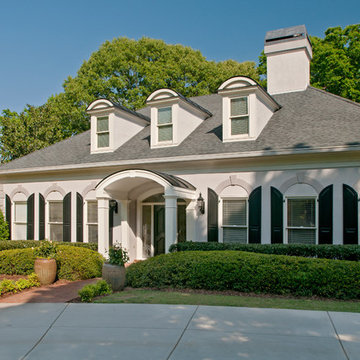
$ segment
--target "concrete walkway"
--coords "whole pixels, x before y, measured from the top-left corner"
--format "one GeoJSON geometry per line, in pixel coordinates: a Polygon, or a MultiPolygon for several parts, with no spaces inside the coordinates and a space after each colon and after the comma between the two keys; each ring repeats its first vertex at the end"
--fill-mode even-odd
{"type": "Polygon", "coordinates": [[[133,304],[9,304],[1,303],[0,308],[0,338],[1,360],[12,359],[126,359],[136,360],[189,359],[216,360],[236,359],[297,360],[327,359],[325,360],[360,359],[360,314],[313,311],[196,306],[133,304]]]}

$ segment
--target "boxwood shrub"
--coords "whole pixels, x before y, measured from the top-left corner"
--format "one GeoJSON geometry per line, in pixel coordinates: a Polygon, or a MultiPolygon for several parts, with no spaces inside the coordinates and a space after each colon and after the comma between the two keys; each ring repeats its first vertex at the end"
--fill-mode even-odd
{"type": "Polygon", "coordinates": [[[0,274],[15,275],[28,275],[34,272],[34,266],[35,256],[31,247],[26,249],[20,249],[8,250],[0,251],[0,274]]]}
{"type": "MultiPolygon", "coordinates": [[[[57,275],[58,279],[76,280],[92,278],[101,276],[102,266],[104,259],[100,254],[92,250],[80,247],[69,246],[63,245],[59,245],[56,257],[57,267],[57,275]]],[[[0,251],[0,274],[17,275],[27,275],[34,272],[34,266],[35,256],[32,248],[27,248],[23,249],[17,249],[0,251]]]]}
{"type": "Polygon", "coordinates": [[[320,258],[356,261],[360,260],[360,245],[314,245],[292,244],[251,244],[229,243],[205,242],[193,242],[189,241],[176,244],[170,246],[170,252],[185,251],[202,251],[225,250],[235,250],[260,253],[271,254],[320,258]]]}
{"type": "Polygon", "coordinates": [[[58,268],[57,273],[58,279],[77,280],[81,280],[96,277],[101,277],[102,271],[102,266],[104,259],[100,253],[88,249],[70,246],[59,245],[56,257],[57,266],[58,268]]]}
{"type": "MultiPolygon", "coordinates": [[[[15,249],[22,248],[30,248],[40,246],[40,244],[44,241],[32,240],[0,240],[0,251],[5,250],[15,249]]],[[[62,242],[58,244],[87,248],[95,251],[99,250],[97,244],[93,243],[82,243],[62,242]]]]}
{"type": "Polygon", "coordinates": [[[360,263],[340,260],[317,259],[251,253],[238,251],[194,251],[192,252],[180,252],[157,256],[142,262],[132,264],[127,270],[127,284],[132,287],[183,288],[217,290],[232,290],[244,292],[280,294],[289,294],[297,296],[316,296],[343,299],[360,299],[360,263]]]}

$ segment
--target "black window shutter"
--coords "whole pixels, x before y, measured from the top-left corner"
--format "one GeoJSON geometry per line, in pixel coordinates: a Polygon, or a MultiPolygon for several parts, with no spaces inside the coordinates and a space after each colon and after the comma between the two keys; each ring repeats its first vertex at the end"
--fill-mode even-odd
{"type": "Polygon", "coordinates": [[[34,240],[34,194],[33,194],[29,196],[27,200],[27,240],[34,240]]]}
{"type": "Polygon", "coordinates": [[[276,243],[283,243],[283,194],[279,190],[274,187],[271,187],[271,243],[275,244],[276,243]]]}
{"type": "Polygon", "coordinates": [[[343,183],[343,244],[358,244],[358,197],[356,191],[351,187],[343,183]]]}
{"type": "Polygon", "coordinates": [[[76,241],[79,242],[83,242],[83,196],[82,198],[81,194],[77,193],[76,196],[77,201],[76,204],[77,211],[76,228],[76,241]]]}
{"type": "Polygon", "coordinates": [[[5,211],[5,217],[8,225],[9,231],[9,240],[11,240],[11,206],[11,201],[9,196],[7,194],[5,197],[6,202],[5,211]]]}
{"type": "Polygon", "coordinates": [[[70,192],[64,196],[63,203],[63,241],[66,242],[71,242],[71,192],[70,192]]]}
{"type": "Polygon", "coordinates": [[[249,199],[249,243],[261,243],[261,211],[262,199],[261,192],[262,194],[261,185],[251,192],[249,199]]]}
{"type": "Polygon", "coordinates": [[[319,197],[319,244],[333,244],[333,185],[329,185],[320,192],[319,197]]]}
{"type": "Polygon", "coordinates": [[[44,240],[45,238],[45,200],[43,195],[41,194],[39,194],[39,240],[44,240]]]}
{"type": "MultiPolygon", "coordinates": [[[[218,242],[218,197],[217,193],[213,190],[209,188],[208,189],[208,204],[207,208],[208,232],[208,242],[218,242]]],[[[196,241],[196,239],[192,239],[190,240],[196,241]]]]}
{"type": "Polygon", "coordinates": [[[110,207],[109,208],[109,247],[112,247],[113,245],[113,233],[114,215],[114,208],[110,207]]]}

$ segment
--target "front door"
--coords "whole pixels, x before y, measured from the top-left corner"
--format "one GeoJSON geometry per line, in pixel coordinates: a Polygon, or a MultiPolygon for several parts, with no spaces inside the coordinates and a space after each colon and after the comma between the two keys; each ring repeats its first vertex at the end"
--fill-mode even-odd
{"type": "Polygon", "coordinates": [[[165,209],[164,205],[154,205],[154,256],[165,253],[165,209]]]}
{"type": "MultiPolygon", "coordinates": [[[[146,258],[165,253],[165,206],[161,193],[144,200],[142,207],[142,230],[143,252],[143,256],[146,258]]],[[[177,241],[181,242],[186,240],[186,203],[182,200],[178,200],[177,213],[177,241]]]]}

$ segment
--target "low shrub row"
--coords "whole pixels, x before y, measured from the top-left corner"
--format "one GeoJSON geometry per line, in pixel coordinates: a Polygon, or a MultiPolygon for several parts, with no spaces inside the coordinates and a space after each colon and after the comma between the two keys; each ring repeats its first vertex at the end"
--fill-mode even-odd
{"type": "Polygon", "coordinates": [[[95,284],[90,284],[83,287],[78,293],[82,302],[91,302],[95,296],[108,295],[112,293],[112,290],[110,285],[104,280],[100,280],[95,284]]]}
{"type": "Polygon", "coordinates": [[[27,279],[23,278],[16,281],[11,280],[9,279],[5,279],[1,281],[0,282],[0,295],[2,295],[8,293],[16,293],[25,289],[37,286],[41,286],[38,278],[36,274],[34,273],[33,273],[29,275],[27,279]]]}
{"type": "MultiPolygon", "coordinates": [[[[79,247],[67,246],[62,244],[58,246],[58,251],[56,256],[57,268],[57,279],[78,280],[91,278],[101,276],[102,266],[104,260],[102,256],[98,253],[89,249],[79,247]]],[[[30,248],[23,249],[17,249],[0,251],[0,274],[17,275],[30,275],[34,270],[34,265],[35,257],[34,250],[30,248]]]]}
{"type": "Polygon", "coordinates": [[[234,250],[259,253],[282,255],[297,256],[316,258],[333,259],[355,261],[360,261],[360,245],[314,245],[292,244],[251,244],[229,243],[205,242],[190,242],[192,241],[174,244],[170,246],[170,252],[189,251],[203,251],[226,250],[234,250]]]}
{"type": "MultiPolygon", "coordinates": [[[[0,251],[5,250],[24,248],[31,248],[40,246],[43,241],[44,243],[44,240],[39,241],[37,240],[0,240],[0,251]]],[[[95,251],[99,250],[97,244],[93,243],[84,243],[62,242],[58,244],[65,245],[67,245],[87,248],[95,251]]]]}
{"type": "Polygon", "coordinates": [[[127,284],[132,287],[183,288],[217,290],[233,290],[243,292],[278,294],[289,294],[297,296],[316,296],[343,299],[360,299],[360,263],[356,262],[283,256],[252,253],[237,251],[194,251],[192,252],[180,252],[164,255],[156,256],[145,261],[133,264],[127,269],[127,284]]]}

